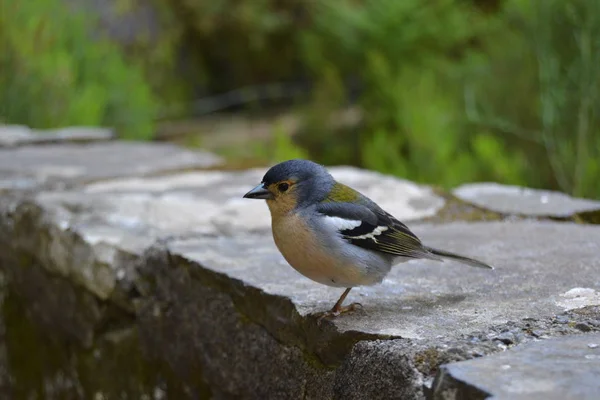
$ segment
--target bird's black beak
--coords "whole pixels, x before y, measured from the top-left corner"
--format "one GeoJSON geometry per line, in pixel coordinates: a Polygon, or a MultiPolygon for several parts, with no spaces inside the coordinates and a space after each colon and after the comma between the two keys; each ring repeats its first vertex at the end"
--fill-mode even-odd
{"type": "Polygon", "coordinates": [[[243,198],[256,199],[273,199],[273,196],[271,192],[265,188],[263,184],[260,184],[254,188],[244,195],[243,198]]]}

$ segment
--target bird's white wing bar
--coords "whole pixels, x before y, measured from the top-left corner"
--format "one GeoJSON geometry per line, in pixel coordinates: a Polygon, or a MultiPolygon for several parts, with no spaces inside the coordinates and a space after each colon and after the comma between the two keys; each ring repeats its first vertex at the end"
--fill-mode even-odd
{"type": "Polygon", "coordinates": [[[339,231],[351,230],[361,225],[363,221],[356,220],[352,220],[339,217],[331,216],[325,216],[324,218],[326,222],[339,231]]]}
{"type": "Polygon", "coordinates": [[[376,236],[380,235],[390,227],[386,226],[376,226],[374,227],[364,221],[353,220],[332,216],[326,216],[325,219],[328,223],[347,238],[358,240],[367,240],[369,239],[377,242],[376,236]]]}
{"type": "Polygon", "coordinates": [[[370,239],[376,242],[377,242],[376,236],[380,235],[385,231],[389,229],[389,227],[387,226],[377,226],[373,231],[361,235],[355,236],[345,235],[349,238],[354,239],[370,239]]]}
{"type": "Polygon", "coordinates": [[[331,224],[342,236],[352,244],[366,249],[403,257],[418,258],[429,258],[434,257],[422,244],[418,238],[411,232],[407,226],[373,204],[337,203],[326,203],[320,205],[317,209],[331,224]]]}

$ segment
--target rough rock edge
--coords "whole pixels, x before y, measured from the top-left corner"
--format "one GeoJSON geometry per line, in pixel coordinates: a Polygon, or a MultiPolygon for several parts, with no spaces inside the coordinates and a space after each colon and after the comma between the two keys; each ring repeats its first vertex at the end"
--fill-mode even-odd
{"type": "Polygon", "coordinates": [[[433,394],[429,397],[433,400],[456,400],[460,399],[479,400],[483,400],[488,399],[491,395],[491,393],[462,381],[457,379],[449,374],[446,367],[442,366],[434,384],[433,394]]]}
{"type": "Polygon", "coordinates": [[[125,293],[131,288],[131,277],[126,275],[126,279],[117,280],[117,269],[130,270],[125,266],[136,259],[136,255],[111,246],[113,266],[97,257],[96,246],[105,246],[104,244],[90,245],[79,233],[60,223],[60,218],[56,213],[41,206],[30,198],[17,196],[13,196],[0,206],[0,238],[8,248],[3,251],[11,251],[16,254],[28,254],[35,257],[38,262],[48,271],[73,280],[74,283],[83,287],[102,300],[110,298],[122,307],[128,308],[127,303],[122,301],[126,297],[125,293]],[[85,271],[94,271],[94,278],[85,277],[85,271]],[[61,247],[74,250],[68,254],[60,252],[61,247]],[[103,275],[99,278],[99,272],[103,275]]]}
{"type": "MultiPolygon", "coordinates": [[[[355,375],[365,374],[373,360],[366,353],[387,361],[392,369],[380,372],[385,376],[397,378],[401,371],[403,379],[412,388],[407,392],[402,392],[402,397],[422,397],[441,364],[482,356],[528,341],[553,336],[600,330],[600,326],[588,322],[600,320],[600,306],[566,312],[560,317],[512,322],[448,342],[442,339],[432,343],[412,341],[399,338],[350,332],[340,335],[331,323],[318,328],[313,318],[300,317],[292,301],[284,297],[270,295],[239,280],[204,268],[200,265],[168,252],[168,242],[162,242],[150,248],[141,256],[124,252],[124,263],[137,263],[136,272],[141,272],[141,277],[130,275],[113,286],[111,291],[95,290],[57,267],[53,259],[45,251],[46,242],[40,242],[44,238],[53,237],[56,220],[41,207],[30,201],[12,197],[7,203],[5,199],[0,216],[0,238],[5,243],[16,243],[18,247],[6,248],[1,250],[35,258],[46,271],[60,274],[68,280],[84,287],[98,299],[113,302],[130,313],[140,311],[133,306],[142,304],[153,294],[152,281],[159,269],[187,271],[192,280],[229,297],[239,316],[261,327],[283,347],[301,349],[306,363],[326,372],[337,369],[334,393],[349,396],[347,388],[354,387],[358,390],[378,392],[369,386],[372,379],[353,379],[355,375]],[[141,294],[135,295],[134,286],[141,294]]],[[[93,261],[93,248],[75,232],[65,231],[61,240],[68,240],[86,250],[93,261]]],[[[89,334],[80,340],[83,346],[93,341],[89,334]]],[[[387,385],[392,392],[395,387],[387,385]]]]}
{"type": "Polygon", "coordinates": [[[161,241],[147,250],[141,258],[140,269],[140,277],[137,281],[137,289],[143,296],[151,293],[157,268],[162,264],[167,269],[185,269],[190,276],[205,285],[229,296],[237,312],[245,318],[261,326],[279,342],[299,348],[309,357],[325,368],[333,368],[340,364],[356,342],[367,340],[402,339],[396,336],[368,334],[357,331],[347,331],[340,334],[333,323],[325,321],[319,327],[314,316],[303,317],[298,312],[293,302],[288,298],[267,293],[242,281],[221,273],[202,267],[202,265],[170,252],[165,241],[161,241]]]}

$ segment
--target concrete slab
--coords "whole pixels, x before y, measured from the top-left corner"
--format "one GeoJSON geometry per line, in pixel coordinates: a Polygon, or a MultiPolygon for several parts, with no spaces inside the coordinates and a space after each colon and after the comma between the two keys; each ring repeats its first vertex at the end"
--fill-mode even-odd
{"type": "Polygon", "coordinates": [[[569,218],[579,213],[600,211],[600,201],[572,197],[563,193],[552,191],[532,189],[523,187],[504,185],[493,183],[476,183],[459,186],[451,192],[462,200],[488,210],[505,214],[512,214],[536,217],[546,217],[569,218]]]}
{"type": "Polygon", "coordinates": [[[588,334],[549,339],[516,347],[505,352],[478,359],[459,362],[442,366],[434,384],[432,399],[448,400],[468,398],[477,399],[492,398],[496,400],[558,400],[569,399],[594,400],[599,398],[600,390],[600,333],[588,334]]]}

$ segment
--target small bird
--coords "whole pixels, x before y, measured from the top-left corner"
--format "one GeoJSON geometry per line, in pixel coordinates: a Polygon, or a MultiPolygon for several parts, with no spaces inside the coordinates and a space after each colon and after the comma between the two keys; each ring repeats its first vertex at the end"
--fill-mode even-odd
{"type": "Polygon", "coordinates": [[[245,194],[244,198],[266,200],[271,216],[273,238],[278,249],[289,264],[301,274],[316,282],[333,287],[347,288],[332,308],[320,317],[335,317],[345,312],[354,310],[361,304],[357,303],[342,307],[344,300],[353,287],[379,284],[391,270],[392,265],[412,259],[427,259],[439,261],[450,259],[475,267],[494,269],[490,265],[464,256],[426,246],[407,226],[382,209],[372,200],[355,190],[335,180],[323,166],[308,160],[294,159],[277,164],[267,171],[260,184],[245,194]]]}

